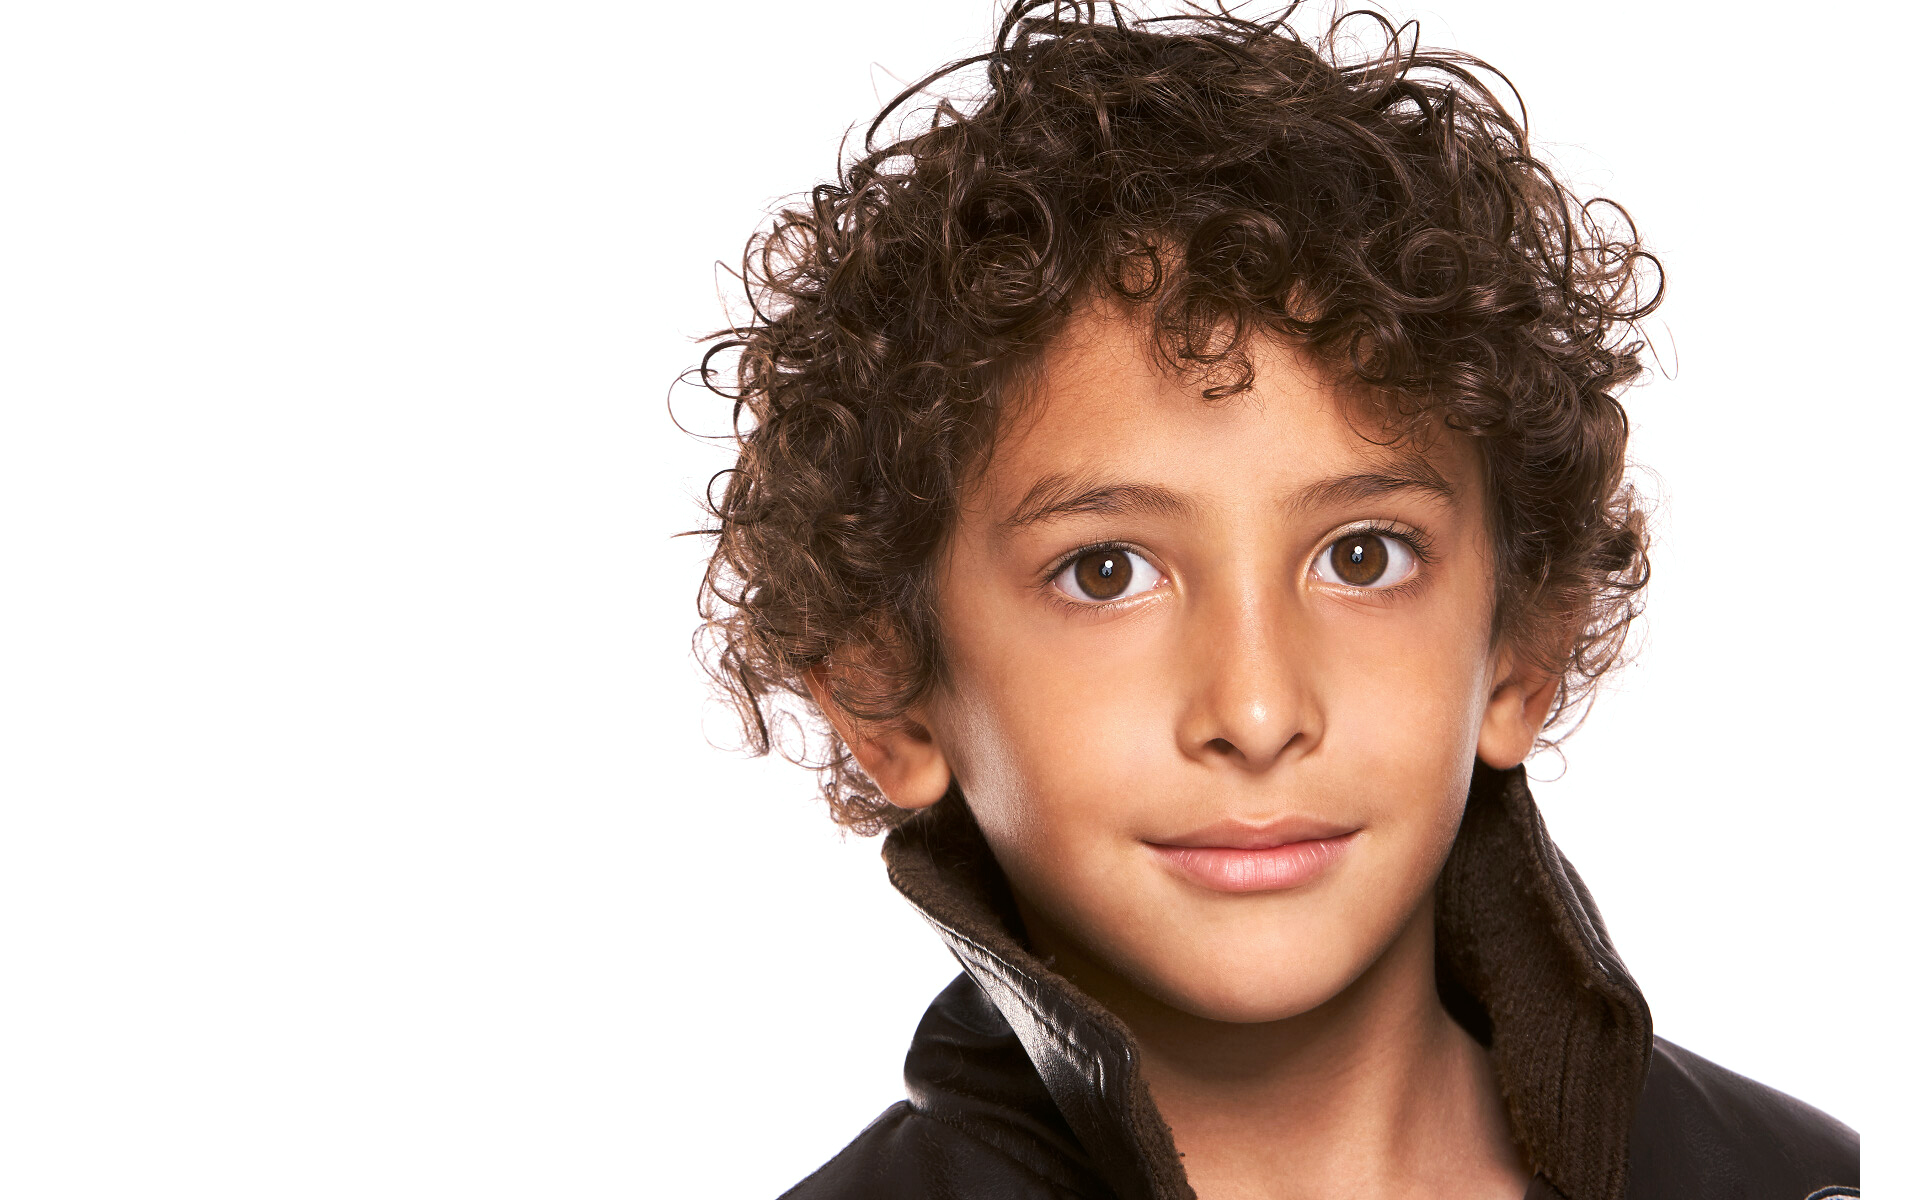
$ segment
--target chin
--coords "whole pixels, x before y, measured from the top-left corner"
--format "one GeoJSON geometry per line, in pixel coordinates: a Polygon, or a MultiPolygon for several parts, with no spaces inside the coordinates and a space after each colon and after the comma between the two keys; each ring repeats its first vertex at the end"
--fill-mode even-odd
{"type": "Polygon", "coordinates": [[[1342,989],[1336,988],[1326,991],[1298,991],[1283,993],[1224,989],[1202,992],[1189,991],[1177,996],[1163,998],[1167,1003],[1188,1015],[1205,1020],[1231,1024],[1257,1024],[1281,1021],[1300,1016],[1319,1007],[1342,989]]]}
{"type": "Polygon", "coordinates": [[[1364,962],[1349,964],[1329,961],[1323,954],[1303,963],[1300,958],[1276,947],[1257,955],[1222,949],[1151,972],[1147,979],[1136,976],[1135,985],[1162,1003],[1193,1017],[1226,1023],[1251,1024],[1288,1020],[1319,1008],[1341,994],[1363,973],[1364,962]]]}

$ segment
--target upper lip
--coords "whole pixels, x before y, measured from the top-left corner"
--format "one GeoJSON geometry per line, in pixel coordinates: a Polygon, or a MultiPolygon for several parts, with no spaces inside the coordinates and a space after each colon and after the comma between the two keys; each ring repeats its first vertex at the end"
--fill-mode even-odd
{"type": "Polygon", "coordinates": [[[1195,848],[1219,848],[1252,850],[1269,849],[1292,843],[1336,838],[1356,831],[1358,827],[1309,817],[1289,816],[1265,821],[1226,819],[1176,836],[1145,839],[1151,844],[1170,847],[1195,848]]]}

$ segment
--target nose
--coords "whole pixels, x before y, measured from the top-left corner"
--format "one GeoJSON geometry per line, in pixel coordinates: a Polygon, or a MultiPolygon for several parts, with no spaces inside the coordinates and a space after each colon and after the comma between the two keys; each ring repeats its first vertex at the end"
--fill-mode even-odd
{"type": "Polygon", "coordinates": [[[1248,594],[1198,616],[1186,647],[1191,674],[1177,733],[1181,751],[1190,758],[1223,762],[1253,772],[1265,771],[1284,760],[1306,753],[1320,738],[1321,717],[1303,644],[1289,642],[1282,606],[1248,594]]]}

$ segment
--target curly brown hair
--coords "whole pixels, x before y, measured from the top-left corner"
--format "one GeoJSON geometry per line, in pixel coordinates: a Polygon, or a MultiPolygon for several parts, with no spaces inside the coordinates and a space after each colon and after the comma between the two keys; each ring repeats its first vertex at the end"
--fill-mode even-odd
{"type": "MultiPolygon", "coordinates": [[[[751,314],[715,338],[698,378],[732,403],[738,462],[708,490],[716,546],[700,590],[705,663],[740,715],[751,750],[788,749],[778,716],[819,719],[805,677],[838,650],[865,646],[865,672],[833,671],[834,701],[858,720],[894,721],[942,678],[932,579],[966,477],[992,436],[1011,380],[1098,288],[1140,311],[1161,359],[1220,399],[1250,386],[1249,338],[1278,335],[1412,424],[1436,419],[1478,443],[1487,478],[1496,561],[1496,631],[1561,682],[1548,729],[1564,729],[1619,654],[1648,574],[1644,514],[1624,475],[1628,422],[1617,397],[1642,371],[1634,324],[1658,303],[1664,280],[1624,211],[1604,200],[1580,202],[1530,150],[1526,125],[1495,94],[1505,78],[1477,58],[1419,47],[1416,30],[1367,11],[1334,17],[1321,37],[1304,40],[1282,17],[1257,21],[1210,11],[1140,20],[1116,6],[1021,0],[1008,11],[989,52],[951,64],[904,91],[873,120],[862,150],[750,240],[741,274],[751,314]],[[984,69],[984,93],[965,102],[933,95],[933,86],[984,69]],[[1379,33],[1373,49],[1349,55],[1356,21],[1379,33]],[[897,117],[909,130],[887,140],[879,131],[897,117]]],[[[864,833],[888,827],[898,815],[823,724],[826,750],[811,757],[835,820],[864,833]]]]}

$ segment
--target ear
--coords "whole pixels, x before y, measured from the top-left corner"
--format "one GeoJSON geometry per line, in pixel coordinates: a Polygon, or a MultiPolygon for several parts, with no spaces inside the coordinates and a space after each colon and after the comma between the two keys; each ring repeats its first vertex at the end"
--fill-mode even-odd
{"type": "Polygon", "coordinates": [[[1504,647],[1497,653],[1493,674],[1494,682],[1483,715],[1477,750],[1478,758],[1494,768],[1507,769],[1520,765],[1532,751],[1559,689],[1561,678],[1524,664],[1512,651],[1504,647]]]}
{"type": "Polygon", "coordinates": [[[932,732],[919,722],[906,717],[881,725],[852,718],[834,699],[826,667],[814,667],[805,672],[806,684],[814,700],[861,767],[894,806],[905,809],[927,808],[943,797],[951,784],[952,771],[932,732]]]}

